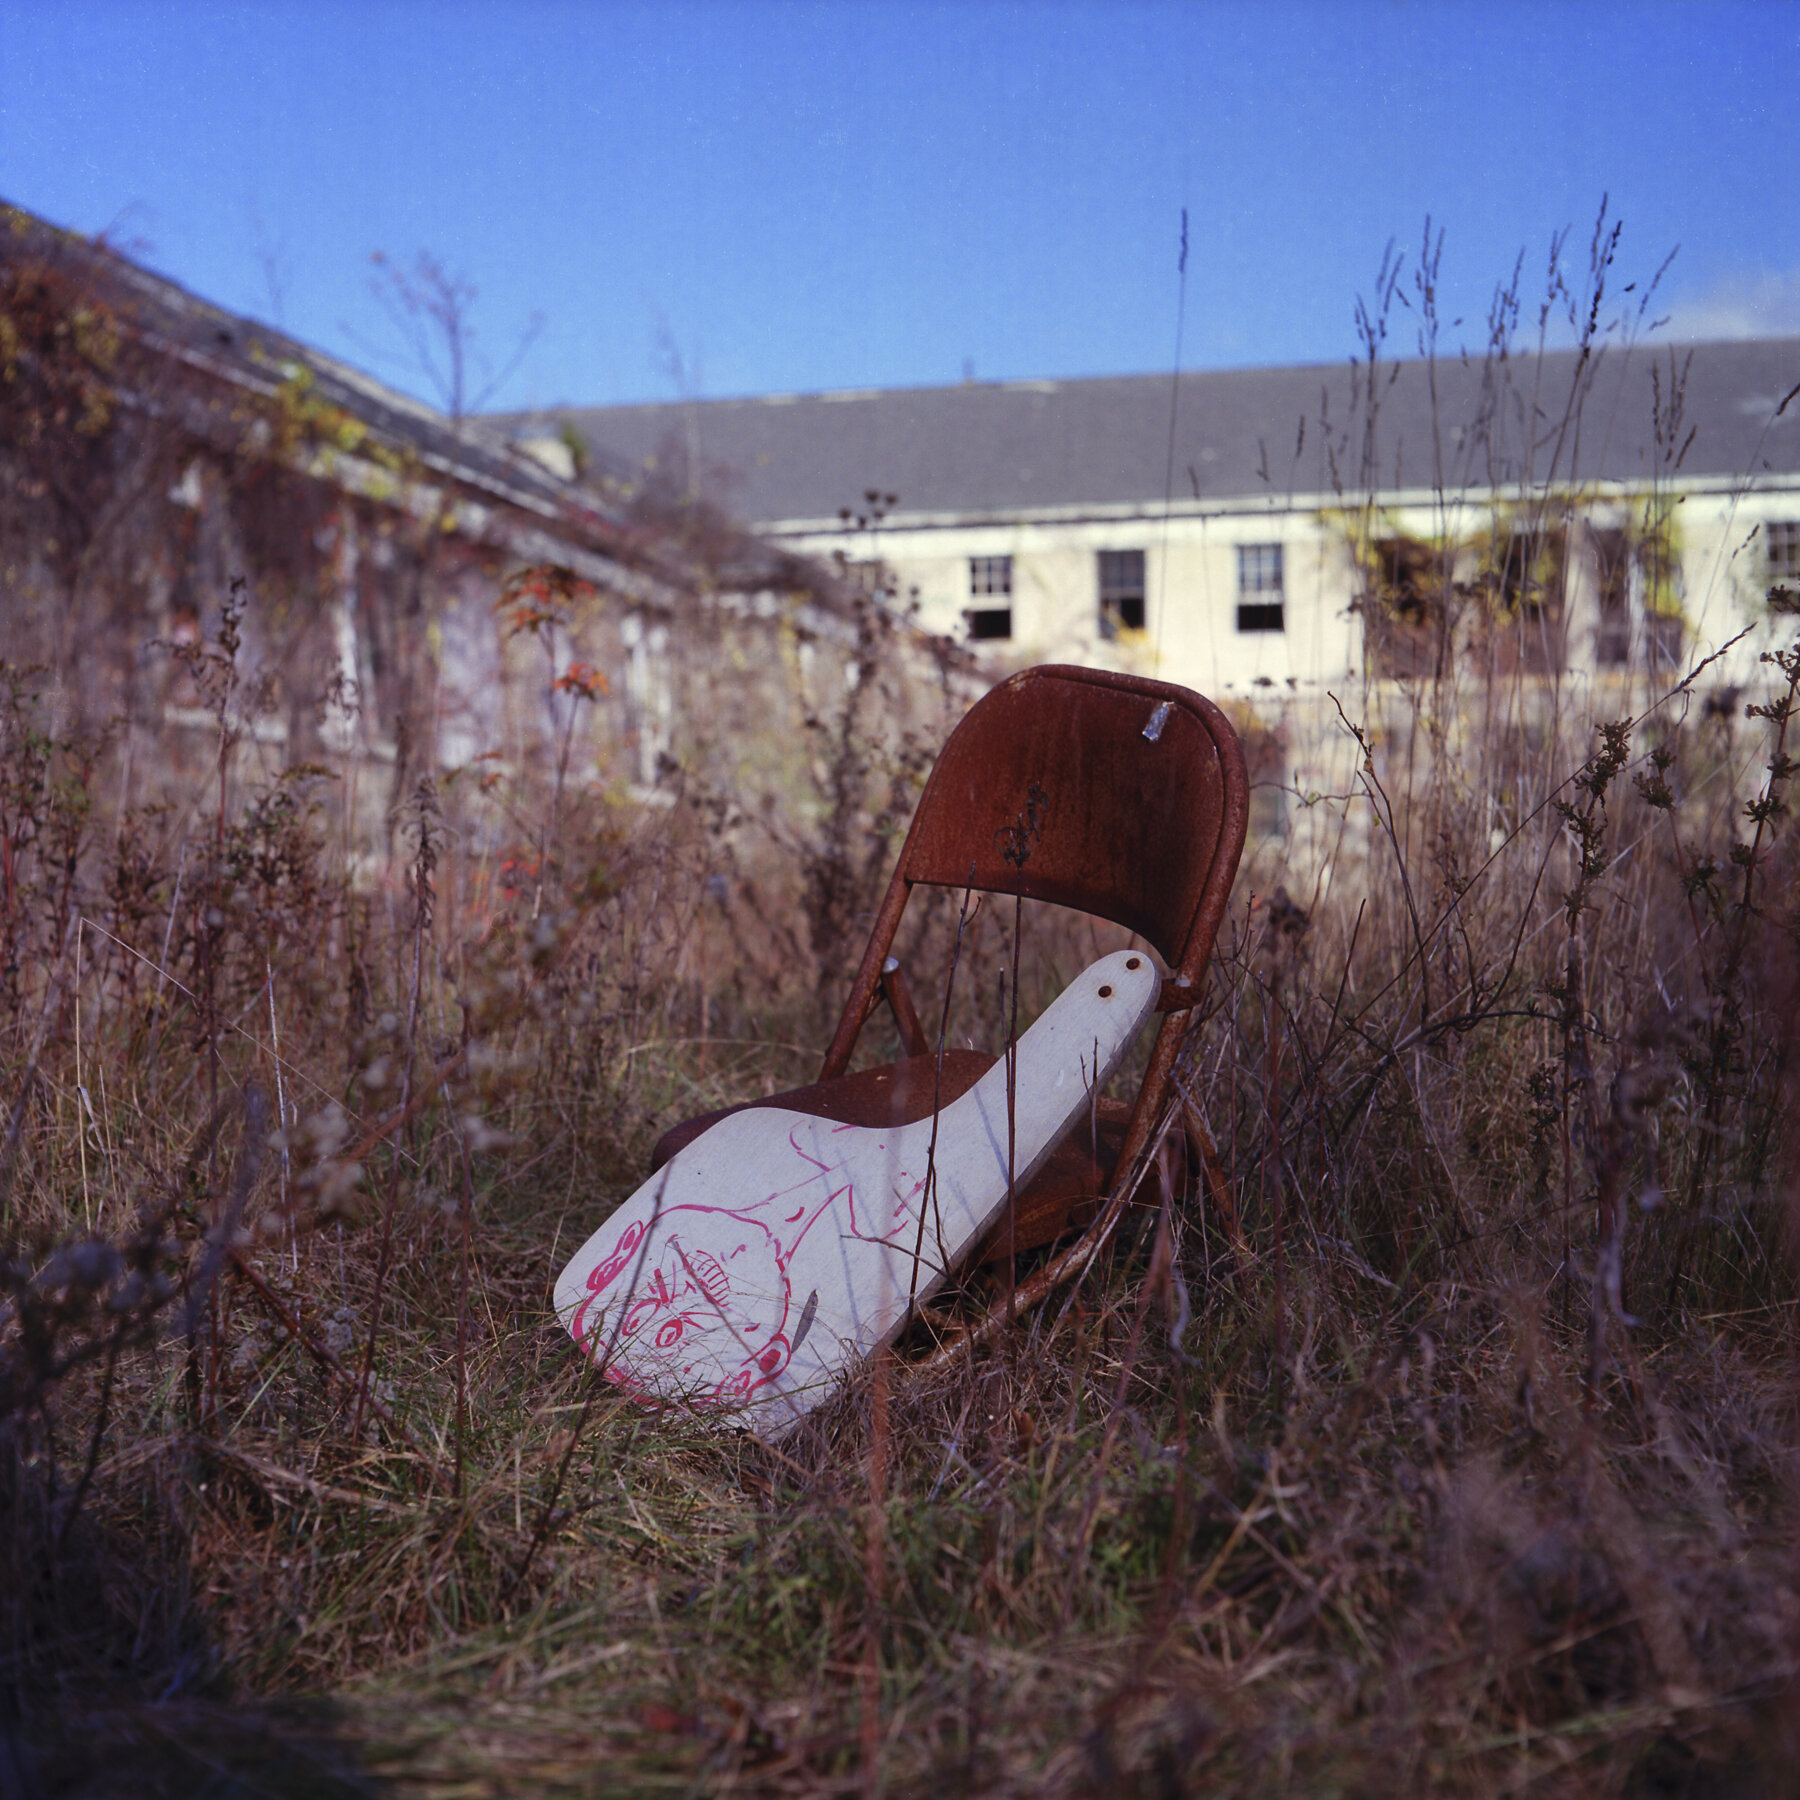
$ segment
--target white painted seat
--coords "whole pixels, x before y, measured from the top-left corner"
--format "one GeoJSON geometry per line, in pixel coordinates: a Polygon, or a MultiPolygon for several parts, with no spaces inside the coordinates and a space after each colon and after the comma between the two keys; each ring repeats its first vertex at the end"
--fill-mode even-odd
{"type": "Polygon", "coordinates": [[[571,1259],[556,1283],[555,1302],[562,1323],[611,1380],[645,1397],[691,1404],[721,1424],[745,1426],[772,1442],[832,1395],[841,1376],[900,1330],[912,1305],[935,1292],[1087,1108],[1156,1007],[1162,975],[1144,951],[1120,951],[1095,963],[1070,985],[1018,1041],[1010,1172],[1005,1059],[937,1119],[911,1125],[871,1129],[771,1107],[733,1113],[690,1143],[627,1200],[571,1259]]]}

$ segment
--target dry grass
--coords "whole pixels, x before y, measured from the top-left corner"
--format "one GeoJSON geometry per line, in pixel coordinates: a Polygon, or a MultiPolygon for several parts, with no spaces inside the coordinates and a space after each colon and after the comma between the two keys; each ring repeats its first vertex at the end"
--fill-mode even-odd
{"type": "MultiPolygon", "coordinates": [[[[1734,860],[1722,807],[1682,799],[1689,744],[1616,731],[1586,759],[1540,739],[1537,815],[1489,862],[1450,756],[1380,830],[1347,834],[1327,902],[1237,908],[1188,1073],[1229,1161],[1254,1256],[1241,1288],[1214,1223],[1189,1201],[1140,1213],[1100,1270],[979,1355],[928,1378],[899,1361],[876,1440],[865,1385],[780,1453],[645,1413],[593,1384],[548,1315],[546,1286],[566,1247],[633,1185],[659,1122],[806,1074],[807,982],[758,991],[693,980],[758,923],[705,884],[718,855],[701,806],[633,815],[564,795],[566,858],[546,893],[503,893],[483,870],[477,803],[420,794],[401,835],[413,859],[388,888],[351,881],[338,818],[294,779],[228,795],[201,830],[99,815],[105,757],[45,737],[22,679],[5,722],[11,868],[7,918],[4,1415],[6,1741],[15,1792],[554,1793],[643,1788],[917,1792],[1778,1792],[1796,1620],[1789,1480],[1793,1285],[1786,1260],[1795,894],[1773,815],[1734,860]]],[[[988,908],[964,951],[962,1032],[993,1036],[1009,908],[988,908]]],[[[1048,913],[1028,920],[1025,949],[1044,993],[1097,946],[1048,913]]],[[[1273,845],[1251,858],[1241,896],[1296,878],[1273,845]]],[[[910,951],[916,982],[940,961],[947,906],[910,951]]]]}
{"type": "MultiPolygon", "coordinates": [[[[419,786],[370,859],[351,766],[254,777],[233,734],[230,622],[195,657],[221,721],[215,777],[118,817],[119,744],[63,741],[32,677],[7,671],[0,722],[0,1794],[501,1794],[614,1792],[1775,1795],[1791,1789],[1796,1631],[1791,1227],[1800,946],[1786,748],[1800,645],[1771,668],[1762,716],[1705,709],[1706,678],[1621,722],[1575,720],[1554,682],[1373,689],[1356,792],[1321,800],[1330,828],[1253,845],[1182,1075],[1219,1142],[1249,1241],[1242,1275],[1212,1216],[1188,1195],[1151,1196],[1088,1276],[982,1348],[927,1374],[912,1344],[779,1451],[635,1408],[580,1365],[548,1310],[552,1272],[639,1177],[658,1128],[709,1106],[807,1080],[924,748],[886,729],[879,661],[817,737],[814,782],[754,819],[692,785],[666,810],[526,776],[419,786]]],[[[998,1047],[1012,909],[984,908],[961,951],[953,1035],[998,1047]]],[[[1103,940],[1047,910],[1026,913],[1022,992],[1041,1005],[1103,940]]],[[[956,921],[944,896],[902,946],[926,1016],[956,921]]]]}

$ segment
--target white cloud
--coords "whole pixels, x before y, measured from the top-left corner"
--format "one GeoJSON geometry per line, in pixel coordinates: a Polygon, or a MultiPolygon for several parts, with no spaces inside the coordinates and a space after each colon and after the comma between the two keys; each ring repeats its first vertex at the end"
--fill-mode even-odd
{"type": "Polygon", "coordinates": [[[1800,335],[1800,268],[1783,272],[1765,271],[1728,274],[1700,292],[1675,301],[1669,310],[1668,336],[1683,341],[1697,341],[1800,335]]]}

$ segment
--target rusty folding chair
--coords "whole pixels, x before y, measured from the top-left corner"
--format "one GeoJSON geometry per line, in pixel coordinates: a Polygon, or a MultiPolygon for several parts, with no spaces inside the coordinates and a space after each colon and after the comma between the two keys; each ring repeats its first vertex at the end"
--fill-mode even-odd
{"type": "MultiPolygon", "coordinates": [[[[978,702],[951,734],[929,778],[817,1083],[744,1105],[775,1106],[862,1126],[908,1125],[967,1092],[995,1060],[975,1051],[944,1048],[942,1072],[890,950],[912,889],[922,884],[1042,900],[1109,920],[1152,945],[1168,970],[1158,1007],[1164,1014],[1134,1103],[1101,1111],[1099,1131],[1079,1128],[1064,1141],[976,1254],[991,1257],[1036,1248],[1086,1220],[1140,1161],[1168,1101],[1176,1058],[1228,900],[1247,829],[1247,778],[1238,736],[1217,706],[1188,689],[1135,676],[1068,666],[1043,666],[1013,675],[978,702]],[[899,1062],[846,1075],[861,1028],[885,995],[908,1054],[899,1062]]],[[[651,1165],[659,1166],[734,1107],[691,1119],[663,1134],[651,1165]]]]}

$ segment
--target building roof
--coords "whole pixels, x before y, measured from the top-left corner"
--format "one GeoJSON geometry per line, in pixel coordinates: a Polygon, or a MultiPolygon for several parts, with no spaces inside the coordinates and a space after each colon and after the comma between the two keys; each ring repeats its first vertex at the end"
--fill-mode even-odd
{"type": "Polygon", "coordinates": [[[123,389],[114,396],[125,406],[178,416],[184,428],[229,450],[243,447],[247,418],[231,396],[268,403],[301,385],[312,408],[355,420],[363,435],[357,440],[395,454],[408,466],[452,484],[473,498],[531,520],[551,545],[565,544],[662,573],[669,554],[632,527],[619,507],[601,493],[573,488],[544,465],[469,421],[462,425],[268,325],[227,312],[93,239],[65,231],[0,198],[0,267],[52,269],[72,290],[104,305],[122,332],[146,353],[145,367],[183,368],[197,379],[184,390],[133,388],[122,369],[123,389]]]}
{"type": "Polygon", "coordinates": [[[1678,346],[1606,346],[1583,362],[1571,350],[1512,357],[1380,364],[1375,378],[1374,438],[1367,438],[1370,383],[1367,364],[1214,371],[1169,375],[1020,382],[553,410],[490,421],[519,441],[571,424],[592,448],[596,473],[615,482],[671,477],[740,519],[763,528],[837,523],[843,510],[866,512],[869,495],[893,496],[890,515],[1010,516],[1163,506],[1170,475],[1171,407],[1174,411],[1173,500],[1227,503],[1434,488],[1438,455],[1449,489],[1601,481],[1645,485],[1659,476],[1722,481],[1800,477],[1800,337],[1678,346]]]}

